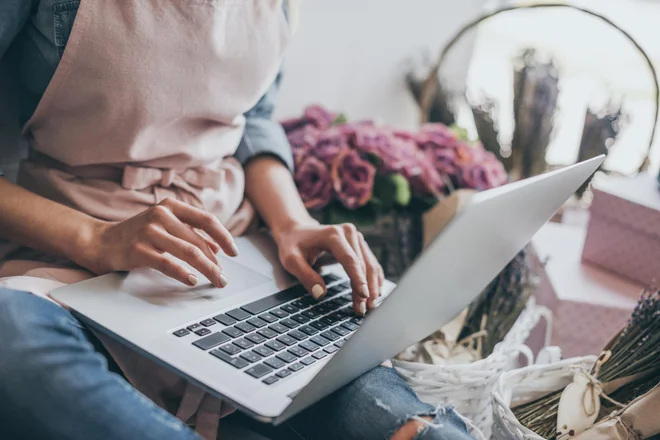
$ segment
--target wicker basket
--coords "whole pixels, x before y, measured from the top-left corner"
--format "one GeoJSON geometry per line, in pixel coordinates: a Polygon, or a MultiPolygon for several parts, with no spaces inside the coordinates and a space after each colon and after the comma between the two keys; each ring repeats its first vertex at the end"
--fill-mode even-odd
{"type": "MultiPolygon", "coordinates": [[[[492,354],[486,358],[470,364],[448,365],[434,365],[394,360],[392,364],[418,395],[421,400],[432,405],[452,405],[464,417],[469,420],[473,435],[489,438],[491,434],[492,417],[493,413],[491,395],[501,374],[516,367],[521,353],[527,360],[528,364],[533,363],[533,353],[524,343],[541,318],[550,319],[550,312],[546,308],[536,305],[532,297],[504,341],[496,346],[492,354]]],[[[546,343],[550,338],[549,329],[546,335],[546,343]]],[[[547,329],[551,328],[548,322],[547,329]]]]}
{"type": "Polygon", "coordinates": [[[574,367],[590,368],[596,360],[596,356],[587,356],[579,358],[573,358],[546,365],[534,365],[510,371],[501,375],[492,395],[493,421],[492,431],[493,439],[498,440],[544,440],[543,438],[520,424],[511,410],[511,406],[526,403],[563,388],[573,381],[574,367]]]}

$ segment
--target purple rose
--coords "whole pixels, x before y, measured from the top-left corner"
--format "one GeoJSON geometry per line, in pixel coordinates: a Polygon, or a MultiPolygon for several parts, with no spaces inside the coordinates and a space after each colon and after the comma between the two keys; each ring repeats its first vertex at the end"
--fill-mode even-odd
{"type": "Polygon", "coordinates": [[[318,128],[323,130],[331,127],[336,118],[336,114],[330,112],[321,106],[319,105],[313,105],[306,108],[304,112],[304,116],[307,121],[312,124],[318,128]]]}
{"type": "Polygon", "coordinates": [[[426,197],[439,195],[446,191],[446,186],[442,176],[422,152],[419,152],[416,160],[408,162],[400,171],[408,181],[414,194],[426,197]]]}
{"type": "Polygon", "coordinates": [[[462,168],[459,180],[463,186],[478,190],[484,190],[496,187],[504,184],[507,180],[507,174],[502,164],[493,155],[492,160],[487,160],[473,163],[462,168]]]}
{"type": "Polygon", "coordinates": [[[458,155],[455,149],[443,147],[437,147],[426,150],[426,156],[435,169],[444,174],[449,176],[453,176],[457,174],[459,170],[459,162],[458,155]]]}
{"type": "Polygon", "coordinates": [[[318,139],[321,134],[321,131],[315,127],[311,125],[307,125],[297,129],[288,133],[287,138],[290,144],[294,148],[305,148],[305,149],[313,147],[316,143],[318,139]]]}
{"type": "Polygon", "coordinates": [[[295,172],[295,180],[301,197],[306,208],[312,210],[319,210],[325,207],[331,201],[333,193],[331,176],[328,166],[318,159],[312,156],[305,158],[295,172]]]}
{"type": "Polygon", "coordinates": [[[279,122],[287,133],[301,128],[309,124],[309,121],[304,117],[300,117],[296,118],[292,118],[279,122]]]}
{"type": "Polygon", "coordinates": [[[440,147],[454,147],[459,141],[458,136],[448,127],[442,124],[437,123],[433,124],[427,124],[422,127],[420,132],[416,136],[417,142],[421,149],[426,149],[440,147]]]}
{"type": "Polygon", "coordinates": [[[320,134],[314,147],[311,149],[311,153],[328,165],[332,164],[335,158],[340,152],[349,148],[346,135],[344,135],[338,127],[332,127],[320,134]]]}
{"type": "Polygon", "coordinates": [[[354,144],[359,151],[376,156],[380,161],[380,171],[386,173],[391,173],[400,171],[402,167],[414,160],[414,156],[418,150],[417,145],[411,140],[396,136],[396,134],[388,129],[373,127],[363,127],[355,130],[354,140],[354,144]]]}
{"type": "Polygon", "coordinates": [[[338,154],[333,163],[331,173],[334,190],[338,198],[347,209],[356,209],[365,205],[371,199],[373,191],[374,179],[376,172],[376,168],[369,162],[363,159],[357,151],[350,149],[345,149],[338,154]]]}

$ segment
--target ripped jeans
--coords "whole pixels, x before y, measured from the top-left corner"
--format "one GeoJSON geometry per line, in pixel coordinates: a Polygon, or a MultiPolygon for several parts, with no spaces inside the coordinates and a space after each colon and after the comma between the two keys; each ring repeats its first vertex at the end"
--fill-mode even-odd
{"type": "MultiPolygon", "coordinates": [[[[71,440],[86,439],[199,440],[197,434],[165,410],[153,404],[127,383],[105,355],[101,344],[65,310],[46,300],[27,293],[0,289],[0,431],[3,439],[30,439],[71,440]]],[[[277,427],[261,424],[237,413],[221,420],[219,439],[234,438],[228,432],[249,432],[255,438],[278,440],[313,439],[352,440],[388,439],[401,426],[415,416],[431,416],[433,421],[424,425],[415,438],[421,440],[433,439],[454,440],[470,439],[464,423],[452,409],[437,409],[420,401],[414,393],[392,368],[378,367],[309,408],[283,425],[277,427]]]]}

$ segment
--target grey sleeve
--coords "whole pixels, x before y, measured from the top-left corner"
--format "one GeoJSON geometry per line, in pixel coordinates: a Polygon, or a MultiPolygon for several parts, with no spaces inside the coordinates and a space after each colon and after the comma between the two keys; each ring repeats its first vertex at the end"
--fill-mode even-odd
{"type": "Polygon", "coordinates": [[[281,77],[280,73],[269,90],[265,93],[256,105],[245,114],[246,122],[245,131],[235,154],[236,158],[244,165],[254,157],[262,155],[270,155],[279,159],[293,172],[293,157],[290,145],[282,127],[278,122],[273,120],[272,117],[281,77]]]}

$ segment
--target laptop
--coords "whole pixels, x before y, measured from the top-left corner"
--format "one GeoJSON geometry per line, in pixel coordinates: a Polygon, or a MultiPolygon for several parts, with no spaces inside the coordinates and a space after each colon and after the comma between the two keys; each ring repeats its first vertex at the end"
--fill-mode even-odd
{"type": "Polygon", "coordinates": [[[475,194],[464,209],[452,220],[407,270],[396,287],[387,281],[379,306],[362,319],[352,313],[350,288],[346,274],[337,264],[323,268],[321,273],[329,288],[326,297],[318,303],[286,274],[277,261],[277,253],[271,240],[265,235],[237,238],[241,254],[238,258],[219,257],[230,284],[222,290],[204,282],[193,288],[182,285],[152,270],[140,270],[125,274],[113,273],[55,290],[51,296],[69,307],[83,321],[153,359],[211,393],[230,402],[241,411],[260,421],[279,424],[430,334],[451,320],[470,303],[527,243],[586,179],[596,171],[603,160],[602,156],[572,166],[475,194]]]}

